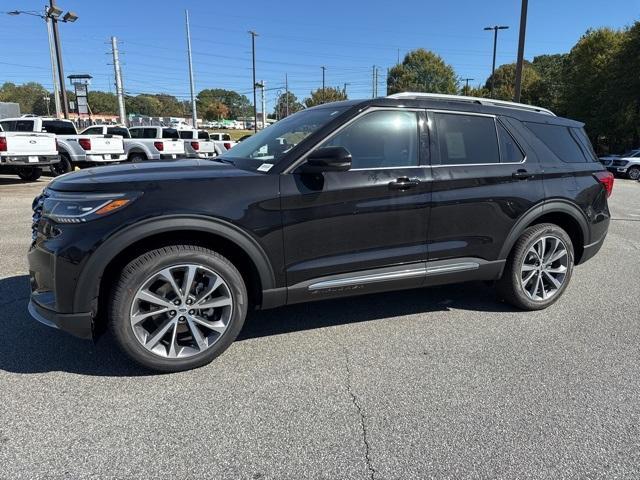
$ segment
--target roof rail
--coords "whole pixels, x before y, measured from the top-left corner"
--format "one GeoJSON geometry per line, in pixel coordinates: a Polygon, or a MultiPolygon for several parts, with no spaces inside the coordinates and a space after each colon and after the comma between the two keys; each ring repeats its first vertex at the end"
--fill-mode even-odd
{"type": "Polygon", "coordinates": [[[541,113],[553,116],[556,116],[552,111],[545,108],[526,104],[488,98],[434,93],[412,92],[402,92],[390,95],[386,98],[394,98],[398,99],[405,98],[421,98],[446,100],[473,103],[490,106],[498,106],[541,113]]]}

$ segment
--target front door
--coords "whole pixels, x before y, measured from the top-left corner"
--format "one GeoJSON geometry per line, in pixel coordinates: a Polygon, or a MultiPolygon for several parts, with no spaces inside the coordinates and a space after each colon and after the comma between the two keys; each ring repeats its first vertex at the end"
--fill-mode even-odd
{"type": "Polygon", "coordinates": [[[285,265],[290,303],[307,299],[309,295],[325,297],[339,295],[344,292],[365,293],[382,289],[420,286],[424,280],[424,263],[427,258],[426,238],[430,198],[429,170],[426,166],[428,150],[422,128],[425,118],[424,112],[402,109],[372,109],[355,118],[319,146],[343,146],[352,154],[352,168],[347,172],[304,173],[299,169],[281,176],[281,198],[285,252],[285,265]]]}

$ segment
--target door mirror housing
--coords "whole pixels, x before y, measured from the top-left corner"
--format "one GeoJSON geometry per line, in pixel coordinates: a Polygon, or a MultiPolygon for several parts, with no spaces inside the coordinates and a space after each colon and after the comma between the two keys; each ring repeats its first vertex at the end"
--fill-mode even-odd
{"type": "Polygon", "coordinates": [[[352,157],[349,151],[345,148],[341,146],[332,146],[330,147],[324,147],[314,150],[307,158],[306,163],[302,165],[302,171],[306,173],[315,173],[344,171],[348,171],[351,167],[352,161],[352,157]]]}

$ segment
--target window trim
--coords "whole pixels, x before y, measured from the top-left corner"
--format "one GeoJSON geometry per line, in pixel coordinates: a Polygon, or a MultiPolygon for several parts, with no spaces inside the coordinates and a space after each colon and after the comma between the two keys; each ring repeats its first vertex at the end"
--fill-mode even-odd
{"type": "MultiPolygon", "coordinates": [[[[490,114],[452,110],[434,109],[427,109],[427,114],[432,113],[453,114],[457,115],[486,117],[493,118],[500,162],[472,163],[446,164],[441,163],[437,164],[430,163],[432,168],[460,167],[471,166],[485,166],[508,165],[521,165],[527,162],[527,155],[525,150],[517,140],[511,133],[508,127],[495,114],[490,114]],[[500,144],[500,139],[498,129],[498,122],[507,132],[523,154],[523,160],[519,162],[502,162],[502,152],[500,144]]],[[[430,135],[436,138],[439,143],[440,138],[436,128],[436,135],[433,135],[432,126],[428,125],[430,135]]],[[[438,151],[438,161],[442,162],[440,156],[438,151]]]]}
{"type": "Polygon", "coordinates": [[[343,130],[359,119],[368,114],[377,111],[388,111],[415,112],[417,117],[418,127],[417,145],[418,151],[418,165],[386,167],[358,168],[349,169],[348,171],[366,171],[393,170],[405,169],[428,168],[430,165],[422,163],[425,160],[422,151],[422,136],[425,131],[422,124],[426,125],[429,121],[421,116],[425,114],[426,109],[413,107],[409,108],[404,108],[395,106],[389,107],[376,106],[365,109],[343,124],[335,130],[312,146],[312,147],[282,172],[282,174],[292,174],[298,167],[304,163],[309,155],[323,143],[337,135],[343,130]]]}

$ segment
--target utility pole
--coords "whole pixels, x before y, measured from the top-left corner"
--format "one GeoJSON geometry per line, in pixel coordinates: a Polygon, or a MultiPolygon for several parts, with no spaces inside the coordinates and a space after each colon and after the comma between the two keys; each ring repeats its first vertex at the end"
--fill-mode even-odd
{"type": "Polygon", "coordinates": [[[117,39],[115,36],[111,36],[111,41],[114,69],[116,92],[118,103],[119,114],[122,125],[128,126],[125,107],[123,86],[121,70],[119,58],[119,53],[117,39]]]}
{"type": "Polygon", "coordinates": [[[473,81],[475,79],[473,78],[462,78],[464,79],[460,79],[465,82],[465,94],[467,94],[468,96],[469,90],[469,81],[473,81]]]}
{"type": "Polygon", "coordinates": [[[262,128],[264,129],[266,126],[266,101],[265,92],[266,84],[264,80],[261,80],[261,84],[262,88],[261,87],[262,113],[262,128]]]}
{"type": "Polygon", "coordinates": [[[288,77],[286,72],[285,75],[285,94],[286,112],[285,110],[286,115],[284,116],[289,116],[289,96],[288,81],[288,77]]]}
{"type": "Polygon", "coordinates": [[[190,90],[192,113],[192,125],[195,130],[197,127],[197,110],[194,90],[195,90],[193,70],[192,61],[191,42],[189,20],[189,15],[188,10],[185,10],[186,33],[187,35],[188,61],[190,84],[190,90]]]}
{"type": "Polygon", "coordinates": [[[397,51],[397,64],[400,64],[400,48],[398,48],[397,51]]]}
{"type": "Polygon", "coordinates": [[[528,4],[528,0],[522,0],[521,7],[521,14],[519,32],[519,39],[515,81],[515,89],[514,102],[520,102],[521,94],[521,88],[523,67],[526,29],[528,4]]]}
{"type": "MultiPolygon", "coordinates": [[[[57,17],[51,16],[50,17],[52,24],[53,35],[55,47],[57,68],[60,88],[62,111],[65,119],[69,119],[69,108],[66,90],[61,48],[59,31],[58,30],[58,21],[57,17]]],[[[50,9],[58,10],[55,0],[50,0],[50,9]]]]}
{"type": "Polygon", "coordinates": [[[485,27],[484,29],[485,31],[494,30],[493,58],[492,68],[490,94],[491,98],[495,97],[494,96],[494,91],[495,79],[494,77],[496,60],[497,40],[498,30],[504,30],[510,28],[507,26],[500,26],[496,25],[491,27],[485,27]]]}
{"type": "Polygon", "coordinates": [[[258,34],[254,31],[247,32],[251,35],[252,39],[252,61],[253,83],[253,99],[254,123],[254,132],[257,133],[257,105],[256,90],[257,86],[256,81],[256,74],[255,51],[255,38],[258,34]]]}
{"type": "Polygon", "coordinates": [[[50,59],[52,71],[52,80],[54,92],[54,98],[56,113],[56,118],[60,118],[62,111],[62,107],[60,97],[60,92],[57,74],[57,63],[53,37],[52,22],[45,9],[45,13],[44,18],[46,23],[47,29],[49,47],[50,59]]]}
{"type": "Polygon", "coordinates": [[[344,85],[343,89],[343,93],[345,96],[346,98],[347,94],[347,86],[351,84],[347,82],[345,82],[344,85]]]}
{"type": "Polygon", "coordinates": [[[376,67],[374,64],[372,67],[372,98],[375,98],[375,84],[376,82],[375,77],[376,67]]]}
{"type": "Polygon", "coordinates": [[[321,67],[322,71],[322,101],[323,103],[326,101],[325,88],[325,73],[326,67],[324,66],[321,67]]]}

